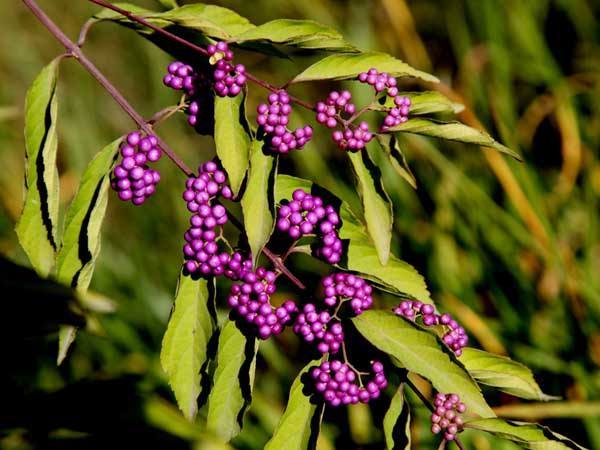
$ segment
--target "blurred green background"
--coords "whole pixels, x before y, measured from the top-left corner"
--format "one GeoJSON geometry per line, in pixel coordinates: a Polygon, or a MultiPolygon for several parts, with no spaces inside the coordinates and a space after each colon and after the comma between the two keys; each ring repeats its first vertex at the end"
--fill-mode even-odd
{"type": "MultiPolygon", "coordinates": [[[[488,150],[414,137],[401,141],[418,184],[416,191],[383,164],[385,186],[395,205],[395,253],[415,266],[425,277],[439,307],[456,315],[478,347],[510,356],[532,367],[543,390],[569,402],[590,401],[588,409],[539,405],[517,407],[516,398],[492,393],[488,398],[504,417],[539,420],[588,447],[600,449],[600,418],[596,417],[600,395],[600,36],[600,2],[593,0],[285,0],[228,0],[211,3],[229,7],[258,24],[279,17],[313,19],[338,28],[357,48],[385,51],[441,78],[441,91],[467,107],[459,119],[472,126],[482,126],[502,142],[523,154],[525,163],[513,162],[488,150]]],[[[65,364],[56,368],[57,336],[13,340],[4,330],[0,407],[0,448],[103,448],[132,440],[138,448],[222,448],[202,432],[201,424],[189,425],[178,413],[158,361],[161,340],[168,318],[181,260],[181,238],[188,220],[181,196],[183,176],[163,158],[160,190],[141,210],[111,199],[104,227],[102,247],[91,289],[115,302],[116,312],[103,315],[79,336],[65,364]]],[[[26,89],[41,68],[62,50],[19,1],[0,1],[0,253],[24,265],[28,264],[13,229],[22,205],[24,144],[22,111],[26,89]]],[[[94,153],[134,125],[84,69],[69,61],[61,66],[59,101],[59,159],[62,210],[72,198],[82,172],[94,153]]],[[[178,102],[177,95],[160,84],[169,56],[133,32],[108,22],[93,27],[83,50],[100,67],[144,116],[178,102]]],[[[261,344],[254,399],[242,434],[230,445],[234,448],[260,449],[269,437],[284,407],[289,383],[306,360],[295,356],[300,344],[287,332],[276,342],[261,344]]],[[[280,170],[317,181],[359,208],[347,161],[323,133],[301,152],[292,153],[280,170]]],[[[381,411],[358,407],[327,414],[318,448],[382,448],[382,436],[370,423],[381,421],[381,411]]],[[[214,155],[211,139],[197,136],[179,115],[160,127],[159,133],[192,167],[214,155]]],[[[82,0],[40,0],[40,4],[72,38],[97,8],[82,0]]],[[[247,54],[243,58],[252,72],[280,86],[308,64],[302,54],[290,61],[247,54]]],[[[516,448],[484,436],[465,434],[466,447],[480,450],[516,448]]],[[[425,420],[414,420],[415,448],[436,448],[425,420]]],[[[313,101],[323,96],[334,84],[295,86],[291,92],[313,101]]],[[[325,269],[297,256],[292,265],[322,273],[325,269]]],[[[263,92],[253,87],[249,101],[251,114],[263,92]]],[[[161,2],[139,1],[134,3],[160,10],[161,2]]],[[[20,298],[2,293],[2,302],[18,302],[20,298]]],[[[393,304],[393,299],[380,296],[380,305],[393,304]]],[[[313,121],[298,110],[297,120],[313,121]]],[[[427,413],[416,406],[416,416],[424,418],[427,413]]],[[[408,83],[407,88],[432,88],[408,83]]]]}

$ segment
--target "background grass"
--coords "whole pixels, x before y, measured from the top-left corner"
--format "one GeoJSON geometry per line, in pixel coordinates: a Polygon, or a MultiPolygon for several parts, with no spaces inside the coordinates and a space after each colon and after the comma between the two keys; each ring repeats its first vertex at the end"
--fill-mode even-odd
{"type": "MultiPolygon", "coordinates": [[[[600,215],[600,152],[600,3],[594,0],[383,0],[255,1],[226,0],[214,3],[234,9],[256,24],[280,17],[313,19],[338,28],[358,48],[386,51],[442,78],[444,92],[467,106],[460,120],[486,129],[505,144],[523,154],[525,163],[513,162],[490,151],[433,140],[406,138],[401,142],[419,185],[415,191],[382,164],[385,185],[395,204],[394,251],[424,274],[438,306],[457,316],[475,343],[486,350],[507,354],[533,368],[543,389],[570,402],[589,401],[587,409],[568,404],[558,413],[545,405],[532,405],[525,411],[514,411],[515,398],[490,393],[491,402],[503,415],[538,419],[590,448],[600,448],[599,398],[600,394],[600,215]]],[[[117,312],[102,317],[92,330],[81,333],[65,365],[55,367],[56,336],[19,342],[4,339],[0,444],[0,448],[94,448],[131,440],[140,448],[220,448],[197,426],[189,426],[178,414],[158,362],[160,344],[170,309],[180,263],[181,237],[187,222],[185,207],[179,200],[183,178],[165,159],[159,165],[163,176],[159,191],[141,210],[111,199],[104,228],[102,248],[91,289],[116,302],[117,312]]],[[[0,253],[27,266],[13,230],[22,202],[23,167],[22,106],[26,89],[37,73],[61,49],[19,1],[0,2],[0,253]]],[[[62,207],[71,200],[84,167],[98,149],[133,127],[128,118],[75,62],[67,62],[60,70],[59,162],[62,207]]],[[[169,57],[136,34],[111,23],[94,26],[83,49],[146,117],[178,100],[160,82],[169,57]]],[[[285,405],[286,390],[303,360],[288,357],[299,351],[296,337],[285,333],[278,342],[261,345],[255,398],[243,433],[231,444],[235,448],[263,448],[285,405]]],[[[320,133],[306,149],[286,159],[281,171],[312,179],[358,205],[345,157],[320,133]]],[[[381,448],[382,436],[369,424],[381,421],[381,411],[358,407],[327,414],[319,448],[381,448]]],[[[160,133],[192,167],[213,155],[211,139],[196,136],[180,116],[161,126],[160,133]]],[[[97,9],[84,1],[50,0],[39,2],[70,36],[76,36],[81,25],[97,9]]],[[[309,62],[304,56],[290,61],[244,54],[249,70],[276,84],[283,84],[309,62]]],[[[292,92],[313,102],[337,84],[299,85],[292,92]]],[[[469,449],[515,448],[478,434],[464,436],[469,449]]],[[[434,448],[425,420],[414,420],[415,448],[434,448]]],[[[291,261],[302,274],[309,261],[297,258],[291,261]]],[[[254,87],[249,103],[253,106],[264,93],[254,87]]],[[[142,5],[160,9],[158,2],[138,1],[142,5]]],[[[17,303],[20,298],[6,294],[2,300],[17,303]]],[[[297,121],[313,119],[299,111],[297,121]]],[[[415,416],[425,418],[425,412],[416,407],[415,416]]],[[[393,301],[381,296],[380,305],[393,301]]]]}

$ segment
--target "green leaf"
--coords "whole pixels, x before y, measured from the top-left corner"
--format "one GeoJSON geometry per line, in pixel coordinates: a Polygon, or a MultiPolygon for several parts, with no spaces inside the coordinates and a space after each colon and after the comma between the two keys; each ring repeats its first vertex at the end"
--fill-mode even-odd
{"type": "MultiPolygon", "coordinates": [[[[437,91],[424,91],[422,92],[401,92],[399,95],[408,97],[411,101],[410,111],[410,115],[419,115],[439,113],[457,114],[464,110],[464,105],[453,102],[441,93],[437,91]]],[[[388,108],[395,107],[394,98],[386,97],[384,106],[388,108]]],[[[373,108],[378,110],[378,107],[373,108]]]]}
{"type": "Polygon", "coordinates": [[[439,138],[447,140],[479,145],[485,147],[493,148],[514,158],[520,161],[522,160],[521,156],[507,147],[494,140],[489,134],[470,127],[459,122],[441,122],[428,119],[418,118],[412,118],[406,122],[395,127],[390,128],[388,132],[404,132],[439,138]]]}
{"type": "Polygon", "coordinates": [[[365,151],[361,152],[349,152],[348,155],[352,163],[357,182],[358,191],[361,197],[367,229],[370,236],[375,246],[381,264],[385,266],[389,260],[391,239],[392,235],[392,227],[393,215],[391,202],[383,187],[381,180],[381,174],[379,170],[369,158],[368,152],[365,151]]]}
{"type": "Polygon", "coordinates": [[[574,449],[586,450],[585,448],[575,443],[569,439],[541,425],[514,421],[506,421],[499,419],[484,419],[465,422],[465,427],[490,433],[494,435],[514,442],[527,449],[538,450],[551,450],[574,449]]]}
{"type": "Polygon", "coordinates": [[[263,141],[255,140],[252,144],[247,183],[241,202],[246,233],[255,264],[269,238],[273,230],[275,202],[274,197],[274,186],[277,170],[277,158],[263,153],[263,141]]]}
{"type": "Polygon", "coordinates": [[[365,72],[372,68],[376,68],[380,71],[386,72],[393,76],[402,77],[412,77],[432,82],[440,82],[437,78],[427,73],[417,70],[406,63],[387,54],[375,52],[365,52],[358,54],[353,54],[331,55],[317,62],[306,69],[292,80],[292,83],[317,80],[334,80],[349,79],[357,77],[361,72],[365,72]]]}
{"type": "Polygon", "coordinates": [[[244,415],[252,400],[252,389],[254,380],[258,342],[254,336],[247,337],[239,330],[235,322],[229,321],[222,328],[219,338],[216,369],[213,379],[214,384],[209,396],[208,401],[207,429],[213,434],[224,442],[228,442],[241,431],[244,415]]]}
{"type": "Polygon", "coordinates": [[[596,417],[600,416],[600,401],[553,401],[555,402],[517,403],[506,404],[493,409],[499,417],[519,419],[530,421],[552,418],[575,418],[596,417]]]}
{"type": "Polygon", "coordinates": [[[57,81],[60,58],[57,58],[42,70],[27,93],[25,108],[25,139],[26,151],[25,198],[23,210],[16,228],[18,238],[34,269],[43,277],[48,276],[55,262],[57,247],[57,226],[59,209],[59,181],[56,163],[57,143],[56,121],[57,115],[57,81]]]}
{"type": "Polygon", "coordinates": [[[410,450],[411,446],[411,436],[410,425],[411,417],[409,405],[404,395],[404,383],[401,383],[393,397],[390,405],[384,417],[383,424],[386,444],[388,450],[410,450]]]}
{"type": "Polygon", "coordinates": [[[160,4],[167,8],[176,8],[180,5],[178,5],[176,0],[158,0],[160,4]]]}
{"type": "Polygon", "coordinates": [[[415,189],[417,188],[416,180],[408,164],[408,162],[404,154],[401,149],[395,134],[383,134],[377,136],[377,140],[384,151],[393,168],[396,172],[399,175],[415,189]]]}
{"type": "Polygon", "coordinates": [[[317,404],[311,401],[310,397],[304,394],[303,390],[304,386],[303,379],[306,375],[310,367],[318,365],[318,361],[313,361],[303,368],[294,381],[291,388],[286,408],[271,438],[264,447],[265,450],[311,450],[316,448],[316,443],[320,429],[324,407],[322,403],[317,404]]]}
{"type": "MultiPolygon", "coordinates": [[[[427,303],[433,303],[423,277],[409,264],[400,260],[391,253],[387,265],[383,266],[379,260],[377,253],[367,233],[366,228],[356,217],[351,210],[347,202],[340,200],[339,210],[342,223],[340,230],[340,238],[348,243],[346,257],[340,264],[342,268],[354,271],[371,280],[380,288],[396,295],[414,298],[427,303]]],[[[335,199],[335,196],[318,185],[306,180],[286,175],[279,175],[277,179],[276,196],[277,201],[291,198],[294,190],[300,188],[319,196],[324,194],[335,199]]]]}
{"type": "MultiPolygon", "coordinates": [[[[114,3],[119,7],[144,18],[149,22],[162,28],[172,25],[176,25],[198,31],[208,36],[220,39],[227,39],[234,35],[242,33],[254,27],[248,20],[229,9],[218,6],[197,3],[174,8],[164,12],[158,12],[127,3],[114,3]]],[[[103,9],[93,17],[102,20],[113,20],[132,28],[143,34],[153,34],[154,31],[131,21],[120,14],[111,10],[103,9]]]]}
{"type": "Polygon", "coordinates": [[[192,421],[195,417],[198,409],[197,400],[200,393],[203,380],[205,376],[209,342],[215,330],[216,325],[215,290],[214,280],[207,280],[203,279],[195,280],[188,276],[180,275],[174,306],[163,340],[160,357],[162,368],[166,373],[178,405],[185,417],[192,421]]]}
{"type": "Polygon", "coordinates": [[[536,382],[530,369],[524,365],[512,360],[507,357],[496,355],[480,350],[469,348],[465,348],[461,356],[460,360],[472,376],[481,384],[493,387],[510,394],[525,399],[546,401],[559,398],[544,394],[539,386],[536,382]]]}
{"type": "Polygon", "coordinates": [[[486,402],[478,386],[452,352],[441,341],[437,336],[423,329],[414,323],[387,311],[371,311],[365,312],[352,320],[357,329],[369,342],[382,351],[399,361],[403,367],[430,380],[435,388],[440,392],[447,393],[459,393],[469,412],[486,418],[496,416],[486,402]]]}
{"type": "Polygon", "coordinates": [[[278,19],[260,25],[232,38],[232,42],[242,43],[256,41],[263,41],[306,49],[345,52],[357,52],[356,48],[344,40],[342,35],[337,30],[314,21],[307,20],[278,19]]]}
{"type": "Polygon", "coordinates": [[[230,9],[219,6],[197,3],[195,4],[185,5],[160,14],[156,14],[151,17],[158,19],[166,20],[182,27],[198,30],[211,37],[222,39],[228,39],[255,27],[248,20],[230,9]]]}
{"type": "MultiPolygon", "coordinates": [[[[101,226],[105,215],[108,199],[108,190],[110,183],[110,173],[118,156],[119,139],[105,147],[89,164],[82,177],[78,191],[67,212],[62,242],[57,257],[56,277],[62,283],[82,292],[87,290],[94,270],[95,262],[100,251],[101,226]]],[[[61,364],[65,358],[70,347],[76,338],[77,328],[70,326],[64,326],[59,333],[59,350],[57,358],[57,364],[61,364]]]]}
{"type": "Polygon", "coordinates": [[[217,154],[227,172],[231,189],[237,197],[238,193],[247,171],[249,162],[249,153],[252,142],[252,137],[245,113],[245,94],[232,98],[215,96],[215,129],[214,136],[217,154]]]}
{"type": "Polygon", "coordinates": [[[56,276],[61,283],[85,291],[90,283],[96,259],[100,251],[101,226],[105,215],[108,199],[108,191],[110,184],[110,173],[117,159],[119,146],[121,138],[108,145],[95,156],[84,172],[77,192],[67,212],[65,222],[65,229],[61,246],[57,256],[57,263],[56,276]]]}

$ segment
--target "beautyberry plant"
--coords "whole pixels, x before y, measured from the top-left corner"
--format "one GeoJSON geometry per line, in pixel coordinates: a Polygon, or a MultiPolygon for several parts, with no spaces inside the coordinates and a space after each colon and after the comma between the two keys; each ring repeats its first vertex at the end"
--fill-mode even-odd
{"type": "MultiPolygon", "coordinates": [[[[50,275],[48,261],[56,261],[56,277],[62,282],[85,291],[100,247],[89,248],[72,236],[90,236],[97,243],[104,211],[89,206],[105,204],[109,185],[121,200],[142,206],[156,191],[161,175],[152,166],[164,154],[182,171],[183,202],[190,214],[189,223],[181,224],[183,258],[175,304],[163,341],[161,362],[179,407],[191,421],[202,407],[203,429],[225,442],[239,434],[252,396],[252,383],[267,369],[256,370],[256,350],[270,339],[269,353],[284,347],[294,366],[303,366],[290,391],[287,407],[265,449],[313,448],[325,410],[363,403],[387,411],[382,427],[387,444],[403,441],[410,448],[410,416],[404,390],[409,389],[432,411],[430,429],[443,446],[452,442],[464,449],[459,434],[467,428],[484,431],[518,442],[562,446],[568,440],[536,425],[505,422],[497,418],[481,391],[480,384],[530,399],[545,399],[528,369],[509,359],[468,348],[467,331],[447,313],[439,313],[419,272],[391,252],[393,209],[371,155],[375,152],[394,153],[391,142],[407,132],[483,145],[517,156],[486,134],[456,122],[446,123],[412,115],[420,96],[402,91],[405,79],[433,86],[439,80],[387,54],[358,51],[332,29],[309,21],[277,20],[257,26],[228,9],[195,3],[160,13],[98,0],[88,0],[104,8],[96,17],[130,27],[177,55],[162,78],[163,85],[182,94],[180,103],[168,111],[181,112],[198,133],[215,135],[216,157],[198,151],[196,173],[155,133],[160,121],[145,121],[91,61],[32,0],[22,0],[77,61],[98,80],[135,123],[135,130],[103,149],[82,177],[85,184],[67,215],[64,238],[59,245],[44,238],[56,236],[57,211],[49,206],[58,194],[50,173],[56,166],[56,129],[48,114],[53,115],[58,64],[65,58],[57,59],[41,73],[30,92],[27,119],[46,129],[44,141],[28,134],[28,161],[42,161],[43,173],[39,173],[39,165],[27,166],[28,192],[18,236],[33,265],[44,276],[50,275]],[[278,172],[279,159],[330,148],[331,142],[316,139],[318,126],[324,127],[340,150],[338,160],[352,167],[362,208],[354,212],[348,202],[321,187],[317,182],[278,172]],[[259,78],[234,58],[249,49],[269,56],[286,50],[292,57],[296,48],[321,58],[280,87],[259,78]],[[315,105],[292,95],[300,82],[332,82],[347,80],[315,105]],[[306,109],[316,123],[291,127],[292,108],[306,109]],[[249,89],[260,89],[267,101],[246,109],[249,89]],[[355,89],[370,89],[373,95],[369,103],[357,105],[355,89]],[[438,392],[432,399],[421,389],[426,381],[438,392]],[[255,121],[247,121],[245,110],[256,111],[255,121]],[[94,220],[82,220],[88,210],[95,214],[94,220]],[[511,366],[509,375],[499,368],[511,366]]],[[[77,330],[67,326],[61,332],[60,355],[65,356],[77,330]]],[[[392,169],[406,177],[407,168],[392,164],[392,169]]],[[[434,110],[449,113],[441,100],[434,110]]]]}

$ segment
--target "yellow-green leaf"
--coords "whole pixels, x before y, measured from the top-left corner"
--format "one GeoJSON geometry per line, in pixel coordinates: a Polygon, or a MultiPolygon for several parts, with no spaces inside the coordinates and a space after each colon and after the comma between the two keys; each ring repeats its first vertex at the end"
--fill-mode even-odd
{"type": "Polygon", "coordinates": [[[220,332],[216,368],[213,379],[213,385],[208,400],[207,429],[214,435],[226,443],[239,434],[242,428],[244,415],[252,400],[252,390],[254,379],[258,341],[254,336],[246,336],[233,321],[227,321],[220,332]]]}
{"type": "Polygon", "coordinates": [[[380,172],[370,159],[366,151],[349,153],[348,154],[356,176],[358,189],[361,199],[368,233],[374,244],[381,264],[385,266],[389,260],[393,218],[391,202],[382,184],[380,172]]]}
{"type": "Polygon", "coordinates": [[[255,140],[252,144],[247,182],[245,191],[241,200],[244,219],[245,229],[254,262],[258,259],[272,232],[274,224],[274,211],[275,207],[274,190],[277,168],[277,158],[263,152],[263,141],[255,140]]]}
{"type": "Polygon", "coordinates": [[[233,192],[237,195],[248,169],[250,148],[252,143],[252,137],[245,113],[245,94],[232,98],[215,96],[215,129],[214,136],[217,154],[228,175],[230,185],[233,192]]]}
{"type": "Polygon", "coordinates": [[[293,83],[317,80],[334,80],[349,79],[357,77],[361,72],[365,72],[372,68],[376,68],[380,71],[385,72],[398,77],[409,77],[418,78],[426,81],[435,82],[440,81],[435,77],[425,72],[415,69],[406,63],[387,54],[376,52],[362,52],[364,53],[331,55],[317,62],[306,69],[292,80],[293,83]]]}
{"type": "Polygon", "coordinates": [[[198,406],[197,401],[201,390],[202,380],[206,375],[209,342],[216,328],[215,291],[214,279],[208,280],[203,279],[195,280],[188,276],[181,274],[179,280],[173,311],[163,338],[160,357],[162,368],[166,373],[178,405],[186,418],[193,420],[197,414],[198,406]]]}
{"type": "Polygon", "coordinates": [[[16,228],[18,238],[34,269],[43,277],[47,277],[55,263],[58,238],[57,227],[59,208],[59,181],[56,163],[57,143],[56,121],[57,117],[57,80],[60,58],[57,58],[42,70],[28,91],[25,106],[25,138],[26,152],[25,197],[23,210],[16,228]]]}

